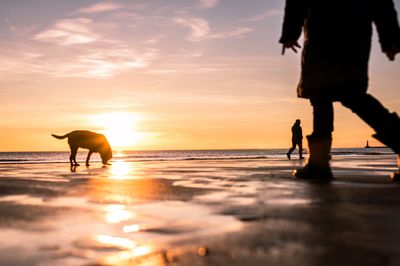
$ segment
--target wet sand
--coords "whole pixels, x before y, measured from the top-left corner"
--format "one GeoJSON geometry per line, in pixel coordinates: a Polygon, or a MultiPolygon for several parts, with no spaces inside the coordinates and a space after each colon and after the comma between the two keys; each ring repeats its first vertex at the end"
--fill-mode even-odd
{"type": "Polygon", "coordinates": [[[103,167],[99,164],[94,164],[89,167],[79,166],[71,173],[68,164],[0,164],[0,265],[225,265],[400,265],[400,185],[387,180],[389,173],[396,168],[395,155],[334,156],[332,163],[336,179],[330,183],[302,182],[291,177],[291,171],[304,163],[295,159],[291,161],[282,159],[202,161],[138,162],[114,161],[111,166],[103,167]]]}

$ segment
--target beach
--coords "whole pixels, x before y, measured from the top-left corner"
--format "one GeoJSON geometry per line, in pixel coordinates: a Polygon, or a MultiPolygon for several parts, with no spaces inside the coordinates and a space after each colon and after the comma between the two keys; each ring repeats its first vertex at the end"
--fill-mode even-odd
{"type": "Polygon", "coordinates": [[[396,156],[390,153],[346,154],[333,155],[331,162],[335,178],[332,182],[312,182],[294,179],[291,174],[292,170],[304,165],[305,161],[299,161],[294,153],[290,162],[285,156],[223,157],[210,158],[206,156],[200,160],[125,160],[117,156],[108,167],[95,160],[89,167],[81,165],[72,170],[67,162],[0,163],[0,265],[228,265],[400,265],[400,211],[400,186],[388,179],[390,172],[396,169],[396,156]]]}

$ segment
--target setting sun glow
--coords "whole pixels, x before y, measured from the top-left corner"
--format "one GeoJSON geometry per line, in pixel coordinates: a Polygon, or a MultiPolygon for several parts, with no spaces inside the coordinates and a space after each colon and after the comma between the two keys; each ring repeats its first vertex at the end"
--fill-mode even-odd
{"type": "Polygon", "coordinates": [[[110,144],[114,148],[126,148],[131,147],[140,142],[143,136],[137,129],[137,124],[140,119],[138,115],[134,113],[122,112],[115,112],[111,113],[107,113],[95,115],[90,118],[91,123],[96,126],[100,128],[101,133],[103,133],[107,138],[110,144]]]}

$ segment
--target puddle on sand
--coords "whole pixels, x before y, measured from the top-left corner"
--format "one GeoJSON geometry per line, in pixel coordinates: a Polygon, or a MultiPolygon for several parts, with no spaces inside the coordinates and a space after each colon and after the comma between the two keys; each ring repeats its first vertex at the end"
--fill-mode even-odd
{"type": "MultiPolygon", "coordinates": [[[[132,165],[116,164],[115,168],[82,170],[79,175],[86,172],[87,176],[78,182],[72,178],[69,187],[57,187],[60,182],[50,182],[52,186],[61,191],[57,196],[47,197],[38,193],[30,194],[29,188],[25,194],[0,196],[0,203],[6,211],[2,213],[0,235],[2,242],[0,246],[0,265],[24,264],[28,262],[34,265],[78,265],[94,263],[109,264],[116,264],[150,254],[154,254],[182,241],[194,240],[201,237],[240,229],[243,223],[231,216],[217,214],[208,206],[191,201],[198,189],[190,188],[186,189],[174,186],[172,181],[166,182],[146,177],[144,171],[139,171],[132,165]],[[20,208],[30,209],[30,214],[21,221],[18,213],[20,208]],[[173,197],[169,199],[168,194],[178,194],[173,197]],[[179,201],[180,192],[183,195],[179,201]]],[[[41,172],[40,165],[33,165],[37,172],[41,172]]],[[[25,188],[26,184],[16,183],[25,188]]],[[[32,183],[37,182],[33,176],[32,183]]],[[[54,170],[61,172],[61,168],[54,170]]],[[[23,173],[24,179],[27,173],[23,173]]]]}
{"type": "Polygon", "coordinates": [[[170,201],[146,203],[133,206],[121,205],[108,205],[85,202],[78,198],[63,198],[46,201],[33,197],[22,196],[18,197],[9,197],[7,201],[16,200],[15,204],[23,204],[58,207],[66,207],[74,209],[65,214],[41,221],[41,230],[37,231],[30,228],[11,229],[1,230],[0,236],[3,240],[0,249],[0,255],[7,250],[19,250],[18,256],[22,254],[34,254],[43,256],[44,265],[50,265],[55,258],[60,265],[76,265],[77,260],[83,262],[98,261],[105,263],[117,264],[119,260],[125,260],[162,250],[169,245],[180,240],[186,240],[206,235],[236,230],[241,227],[241,223],[232,217],[214,214],[207,207],[191,203],[178,201],[170,201]]]}

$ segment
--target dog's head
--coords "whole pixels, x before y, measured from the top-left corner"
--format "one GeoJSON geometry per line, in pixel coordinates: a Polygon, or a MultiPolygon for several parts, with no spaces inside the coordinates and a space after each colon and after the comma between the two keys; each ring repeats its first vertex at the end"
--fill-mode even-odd
{"type": "Polygon", "coordinates": [[[102,162],[105,166],[112,157],[112,151],[110,147],[107,148],[109,149],[104,149],[104,151],[100,153],[100,154],[102,161],[102,162]]]}
{"type": "Polygon", "coordinates": [[[102,162],[105,166],[112,157],[112,152],[111,147],[105,137],[104,136],[104,141],[100,151],[100,155],[102,160],[102,162]]]}

